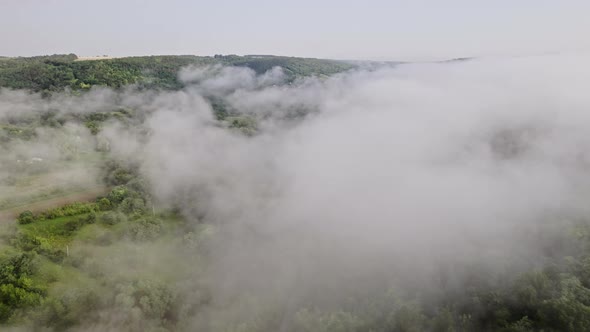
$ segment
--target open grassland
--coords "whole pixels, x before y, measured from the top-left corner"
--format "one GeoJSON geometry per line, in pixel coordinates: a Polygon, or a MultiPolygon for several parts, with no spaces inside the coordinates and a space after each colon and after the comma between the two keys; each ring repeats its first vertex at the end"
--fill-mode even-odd
{"type": "Polygon", "coordinates": [[[41,198],[37,201],[29,201],[21,205],[11,207],[0,211],[0,222],[14,220],[18,215],[20,213],[26,210],[36,213],[56,207],[77,202],[85,202],[94,200],[98,196],[107,192],[107,188],[103,186],[97,186],[92,188],[86,188],[78,192],[73,192],[62,195],[45,197],[46,198],[41,198]]]}
{"type": "Polygon", "coordinates": [[[38,169],[33,171],[27,170],[13,173],[9,181],[3,181],[0,185],[0,222],[12,220],[20,213],[26,210],[38,212],[78,201],[89,201],[106,192],[106,186],[99,181],[101,155],[96,153],[74,161],[48,162],[38,169]]]}

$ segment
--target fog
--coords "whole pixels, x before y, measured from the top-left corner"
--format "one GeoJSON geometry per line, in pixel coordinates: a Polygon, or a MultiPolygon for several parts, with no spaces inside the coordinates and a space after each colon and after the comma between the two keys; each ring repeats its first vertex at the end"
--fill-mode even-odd
{"type": "MultiPolygon", "coordinates": [[[[245,306],[230,310],[240,296],[251,296],[268,305],[277,304],[283,311],[284,331],[300,305],[311,303],[319,307],[338,307],[354,294],[370,295],[392,289],[410,292],[419,288],[435,300],[438,287],[462,287],[465,269],[475,266],[487,272],[490,284],[511,271],[521,271],[543,264],[543,250],[553,244],[543,241],[540,229],[560,227],[588,213],[590,150],[590,93],[590,69],[583,55],[477,59],[455,63],[409,64],[343,73],[326,79],[310,78],[284,84],[280,68],[260,76],[245,68],[186,68],[179,74],[186,87],[178,92],[141,92],[132,88],[122,91],[96,89],[83,96],[57,95],[48,100],[7,90],[0,93],[0,117],[17,112],[54,109],[64,112],[86,112],[117,107],[133,109],[142,119],[142,128],[110,123],[98,135],[110,142],[111,155],[140,165],[141,174],[148,179],[158,209],[177,207],[190,222],[215,224],[216,233],[206,244],[208,267],[195,272],[210,286],[211,301],[196,314],[186,316],[186,328],[205,328],[210,318],[228,315],[228,319],[256,314],[256,308],[245,306]],[[218,123],[206,96],[222,99],[231,110],[257,119],[259,131],[249,137],[218,123]],[[305,116],[292,117],[294,111],[307,110],[305,116]]],[[[151,249],[142,253],[161,266],[182,265],[191,271],[193,254],[151,249]]],[[[124,259],[109,260],[112,271],[129,269],[124,259]]],[[[119,328],[113,323],[93,323],[82,329],[119,328]]],[[[194,289],[197,276],[183,281],[182,288],[194,289]]]]}
{"type": "Polygon", "coordinates": [[[214,243],[215,301],[229,301],[238,293],[282,291],[285,302],[294,297],[345,298],[345,291],[387,286],[399,279],[403,286],[429,287],[442,267],[478,264],[499,274],[513,268],[523,269],[535,265],[544,244],[533,235],[539,224],[560,222],[586,212],[588,155],[588,107],[590,99],[584,89],[590,73],[582,57],[542,57],[530,58],[475,60],[463,63],[400,66],[368,72],[347,73],[323,81],[303,80],[294,85],[258,88],[250,76],[223,73],[218,77],[166,99],[169,104],[152,114],[146,122],[153,135],[132,154],[142,159],[144,171],[154,185],[154,194],[163,202],[180,199],[188,217],[197,215],[222,224],[223,233],[214,243]],[[259,135],[248,139],[211,125],[210,108],[192,91],[202,91],[203,87],[224,90],[234,108],[264,114],[272,104],[272,114],[286,112],[296,103],[318,110],[293,127],[270,121],[259,135]]]}

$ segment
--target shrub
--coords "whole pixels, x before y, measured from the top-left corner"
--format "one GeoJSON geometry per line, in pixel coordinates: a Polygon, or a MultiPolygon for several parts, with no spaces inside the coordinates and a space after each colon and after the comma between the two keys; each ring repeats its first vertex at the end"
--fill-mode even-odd
{"type": "Polygon", "coordinates": [[[107,197],[111,203],[118,204],[124,200],[129,194],[129,190],[124,186],[116,186],[118,187],[114,187],[108,195],[108,197],[107,197]]]}
{"type": "Polygon", "coordinates": [[[64,226],[65,235],[68,235],[73,233],[82,227],[82,226],[85,222],[85,220],[81,218],[80,219],[68,221],[64,226]]]}
{"type": "Polygon", "coordinates": [[[96,218],[96,213],[91,213],[85,218],[84,222],[87,224],[94,224],[96,222],[97,216],[96,218]]]}
{"type": "Polygon", "coordinates": [[[38,237],[34,236],[24,233],[19,233],[16,237],[16,238],[11,241],[14,246],[24,251],[30,251],[35,250],[41,247],[42,246],[42,242],[41,241],[38,237]]]}
{"type": "Polygon", "coordinates": [[[97,203],[101,211],[106,211],[111,209],[112,207],[111,201],[108,198],[104,197],[97,201],[97,203]]]}
{"type": "Polygon", "coordinates": [[[73,216],[82,214],[91,213],[95,212],[99,210],[99,206],[97,203],[87,202],[85,203],[77,202],[71,204],[65,205],[61,207],[55,208],[47,211],[42,214],[45,218],[49,219],[53,219],[66,216],[73,216]]]}
{"type": "Polygon", "coordinates": [[[45,290],[37,285],[31,277],[35,272],[36,268],[35,253],[22,253],[8,258],[0,260],[0,323],[4,323],[11,318],[12,314],[18,309],[30,307],[40,304],[45,295],[45,290]]]}
{"type": "Polygon", "coordinates": [[[117,211],[111,211],[104,213],[101,217],[100,221],[105,224],[109,225],[113,225],[117,224],[126,220],[126,216],[122,213],[117,211]]]}
{"type": "Polygon", "coordinates": [[[160,234],[162,230],[162,223],[161,219],[148,217],[146,218],[141,218],[135,221],[130,227],[129,232],[131,238],[137,241],[144,241],[156,239],[160,234]]]}
{"type": "Polygon", "coordinates": [[[145,212],[146,208],[144,201],[140,198],[136,198],[128,197],[122,201],[120,205],[120,209],[124,212],[130,214],[134,213],[139,214],[145,212]]]}
{"type": "Polygon", "coordinates": [[[19,215],[17,219],[20,225],[21,224],[27,224],[31,223],[35,221],[35,217],[33,213],[31,211],[27,210],[26,210],[19,215]]]}

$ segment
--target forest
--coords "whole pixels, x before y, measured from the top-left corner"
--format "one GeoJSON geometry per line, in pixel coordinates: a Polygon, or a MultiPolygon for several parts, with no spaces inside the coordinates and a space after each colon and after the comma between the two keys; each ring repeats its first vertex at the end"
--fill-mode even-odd
{"type": "Polygon", "coordinates": [[[240,66],[253,69],[257,73],[263,73],[279,65],[285,72],[288,81],[293,81],[296,77],[315,75],[325,76],[351,69],[353,65],[340,61],[273,56],[256,56],[216,55],[211,57],[203,56],[155,56],[133,57],[86,61],[75,61],[79,58],[74,54],[30,57],[0,58],[0,87],[16,89],[25,89],[37,92],[49,93],[53,91],[60,91],[66,88],[77,91],[83,91],[95,86],[102,86],[118,88],[133,84],[148,89],[180,89],[183,85],[177,75],[180,69],[187,66],[223,65],[228,66],[240,66]]]}
{"type": "Polygon", "coordinates": [[[0,59],[0,329],[8,331],[288,331],[314,332],[393,331],[590,331],[590,212],[588,208],[588,97],[583,88],[560,88],[587,81],[587,73],[574,65],[586,59],[547,56],[532,59],[478,60],[417,64],[361,64],[341,61],[275,56],[155,56],[86,60],[72,54],[0,59]]]}

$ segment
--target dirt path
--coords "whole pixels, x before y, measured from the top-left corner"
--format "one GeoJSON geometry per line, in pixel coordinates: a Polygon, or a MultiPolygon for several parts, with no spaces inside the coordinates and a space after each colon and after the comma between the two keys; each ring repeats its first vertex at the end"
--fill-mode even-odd
{"type": "Polygon", "coordinates": [[[9,221],[15,219],[22,211],[29,210],[35,213],[50,209],[56,207],[76,202],[82,202],[94,200],[98,196],[107,193],[107,188],[103,187],[97,187],[81,192],[74,193],[29,204],[13,207],[4,210],[0,210],[0,222],[9,221]]]}

